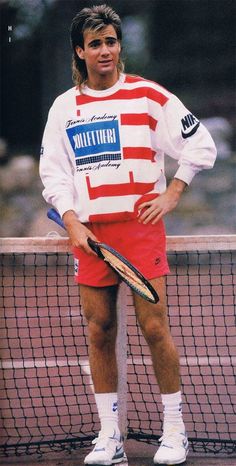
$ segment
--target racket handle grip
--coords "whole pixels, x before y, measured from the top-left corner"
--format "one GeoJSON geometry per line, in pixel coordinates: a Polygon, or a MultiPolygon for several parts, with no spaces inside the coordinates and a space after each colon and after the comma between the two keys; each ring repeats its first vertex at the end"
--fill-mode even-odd
{"type": "Polygon", "coordinates": [[[93,251],[101,258],[104,259],[104,258],[100,250],[100,248],[98,242],[97,242],[93,240],[89,237],[87,239],[88,244],[93,251]]]}
{"type": "Polygon", "coordinates": [[[54,208],[50,208],[47,213],[47,217],[52,220],[64,229],[66,229],[64,224],[59,214],[54,208]]]}
{"type": "MultiPolygon", "coordinates": [[[[53,208],[50,208],[47,212],[47,217],[51,220],[52,220],[64,229],[66,230],[64,223],[61,217],[57,211],[53,208]]],[[[90,238],[87,239],[87,240],[90,247],[98,254],[100,253],[100,250],[98,246],[97,247],[97,243],[90,238]]]]}

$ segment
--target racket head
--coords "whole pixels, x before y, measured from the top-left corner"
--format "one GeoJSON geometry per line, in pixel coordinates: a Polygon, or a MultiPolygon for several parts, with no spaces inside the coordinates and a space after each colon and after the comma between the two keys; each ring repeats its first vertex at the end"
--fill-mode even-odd
{"type": "Polygon", "coordinates": [[[91,238],[88,238],[88,243],[92,250],[102,259],[109,264],[109,265],[120,277],[127,285],[142,297],[148,301],[154,304],[158,302],[159,300],[158,294],[151,284],[135,266],[131,264],[128,260],[112,247],[107,245],[108,244],[93,241],[91,238]]]}
{"type": "MultiPolygon", "coordinates": [[[[125,283],[137,293],[141,296],[148,301],[152,303],[157,303],[159,299],[158,295],[155,290],[147,279],[143,276],[139,270],[135,267],[124,257],[114,249],[104,243],[100,243],[88,238],[88,243],[92,250],[102,259],[109,264],[109,265],[120,277],[125,283]]],[[[54,208],[50,208],[47,213],[48,218],[54,221],[63,228],[65,229],[65,226],[58,212],[54,208]]]]}

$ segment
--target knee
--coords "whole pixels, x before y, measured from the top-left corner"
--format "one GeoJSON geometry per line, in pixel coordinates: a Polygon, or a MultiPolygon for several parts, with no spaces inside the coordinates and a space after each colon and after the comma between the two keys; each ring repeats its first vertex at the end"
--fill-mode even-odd
{"type": "Polygon", "coordinates": [[[160,344],[164,341],[165,335],[165,334],[158,324],[154,319],[150,319],[145,325],[143,329],[143,334],[146,340],[149,345],[160,344]]]}
{"type": "Polygon", "coordinates": [[[164,344],[169,335],[169,328],[166,319],[159,316],[154,315],[146,318],[141,327],[142,329],[143,334],[147,342],[150,346],[157,345],[162,346],[160,345],[164,344]]]}
{"type": "Polygon", "coordinates": [[[90,344],[94,346],[99,349],[103,349],[105,347],[110,347],[115,345],[116,335],[116,323],[112,319],[100,318],[96,316],[88,319],[88,332],[89,340],[90,344]]]}

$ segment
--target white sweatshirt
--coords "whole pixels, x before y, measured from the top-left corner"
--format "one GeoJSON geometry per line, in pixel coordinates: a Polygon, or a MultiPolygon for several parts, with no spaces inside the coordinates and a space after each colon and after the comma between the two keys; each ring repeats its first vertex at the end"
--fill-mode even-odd
{"type": "Polygon", "coordinates": [[[86,87],[82,95],[78,88],[74,87],[58,97],[51,107],[43,137],[40,165],[40,176],[45,187],[43,194],[46,201],[57,209],[61,216],[68,210],[74,210],[81,222],[104,222],[126,220],[133,217],[135,203],[146,193],[163,193],[166,188],[166,180],[164,172],[164,154],[176,159],[179,165],[175,177],[189,184],[196,173],[203,169],[212,168],[216,157],[215,145],[208,131],[186,108],[178,98],[156,83],[138,77],[122,74],[118,82],[111,88],[101,91],[96,91],[86,87]]]}

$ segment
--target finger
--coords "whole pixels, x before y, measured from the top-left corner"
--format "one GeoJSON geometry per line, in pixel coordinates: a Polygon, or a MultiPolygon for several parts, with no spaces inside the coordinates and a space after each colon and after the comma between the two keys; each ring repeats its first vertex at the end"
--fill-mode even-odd
{"type": "Polygon", "coordinates": [[[152,225],[153,225],[157,224],[162,218],[164,215],[164,214],[162,211],[161,213],[157,215],[154,219],[153,221],[152,219],[152,223],[151,221],[152,225]]]}
{"type": "Polygon", "coordinates": [[[146,224],[154,220],[156,216],[160,214],[161,210],[159,209],[147,209],[144,214],[140,217],[139,221],[144,224],[146,224]]]}
{"type": "Polygon", "coordinates": [[[151,203],[150,205],[150,202],[145,202],[141,204],[138,206],[138,212],[139,212],[145,208],[150,207],[151,203]]]}
{"type": "Polygon", "coordinates": [[[152,208],[153,205],[151,201],[143,203],[138,206],[137,217],[139,217],[140,216],[150,208],[152,208]]]}
{"type": "Polygon", "coordinates": [[[100,242],[99,241],[96,236],[92,233],[90,233],[88,237],[86,239],[86,250],[88,247],[88,254],[97,256],[96,252],[91,248],[91,247],[88,242],[88,240],[89,238],[94,241],[96,242],[100,242]]]}
{"type": "Polygon", "coordinates": [[[150,223],[155,224],[152,222],[154,222],[157,216],[158,215],[154,212],[152,213],[144,220],[143,224],[147,224],[150,223]]]}
{"type": "Polygon", "coordinates": [[[87,241],[86,241],[82,243],[81,242],[79,248],[83,250],[83,252],[84,252],[89,255],[95,255],[96,257],[96,253],[92,250],[87,241]]]}
{"type": "Polygon", "coordinates": [[[92,254],[96,255],[92,249],[90,247],[87,240],[88,238],[88,236],[84,236],[86,237],[77,237],[72,239],[71,241],[73,246],[82,250],[87,254],[92,255],[92,254]]]}
{"type": "Polygon", "coordinates": [[[88,244],[84,247],[84,251],[89,255],[92,255],[96,256],[96,254],[91,248],[88,244]]]}
{"type": "Polygon", "coordinates": [[[143,223],[150,214],[150,209],[146,209],[145,211],[140,212],[140,214],[138,218],[139,223],[143,223]]]}

